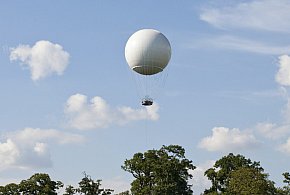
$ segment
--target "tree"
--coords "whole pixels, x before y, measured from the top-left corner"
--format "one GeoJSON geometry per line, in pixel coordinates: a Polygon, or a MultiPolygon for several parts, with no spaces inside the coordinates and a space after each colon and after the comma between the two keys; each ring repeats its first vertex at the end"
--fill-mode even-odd
{"type": "Polygon", "coordinates": [[[6,186],[0,186],[0,195],[20,195],[19,187],[18,185],[14,183],[9,183],[11,184],[7,184],[6,186]]]}
{"type": "Polygon", "coordinates": [[[130,192],[129,191],[125,191],[123,192],[116,194],[118,195],[130,195],[130,192]]]}
{"type": "Polygon", "coordinates": [[[41,194],[50,195],[57,195],[57,194],[56,190],[62,187],[63,187],[63,183],[59,181],[52,181],[50,178],[48,174],[40,173],[36,173],[28,179],[26,180],[22,180],[19,185],[19,189],[22,195],[37,195],[41,194]]]}
{"type": "Polygon", "coordinates": [[[258,169],[247,167],[241,167],[231,172],[229,178],[228,185],[225,193],[223,194],[234,195],[273,195],[277,193],[277,191],[274,185],[274,182],[268,180],[268,175],[260,172],[258,169]]]}
{"type": "MultiPolygon", "coordinates": [[[[55,181],[51,180],[48,174],[40,173],[36,173],[26,180],[21,180],[20,184],[16,184],[12,183],[5,186],[0,186],[0,195],[57,195],[57,190],[63,187],[63,183],[59,181],[55,181]]],[[[63,195],[72,195],[76,194],[93,195],[111,195],[114,190],[100,188],[101,184],[101,180],[95,180],[97,181],[92,180],[90,176],[84,173],[84,177],[79,183],[79,187],[75,188],[71,185],[67,186],[63,195]]]]}
{"type": "Polygon", "coordinates": [[[95,181],[88,175],[84,172],[84,177],[79,183],[79,187],[76,191],[82,194],[87,195],[110,195],[115,190],[108,189],[104,189],[100,188],[101,184],[101,180],[97,180],[95,181]]]}
{"type": "Polygon", "coordinates": [[[110,195],[115,190],[100,188],[101,184],[101,180],[97,180],[95,181],[88,175],[84,172],[84,176],[79,183],[79,187],[78,188],[74,188],[72,185],[68,185],[65,190],[65,193],[62,195],[72,195],[76,194],[93,195],[110,195]]]}
{"type": "Polygon", "coordinates": [[[195,167],[192,163],[192,161],[185,158],[185,150],[181,146],[175,145],[171,145],[169,146],[163,146],[158,150],[149,150],[143,154],[144,153],[138,153],[134,154],[133,158],[124,162],[122,169],[132,174],[135,179],[131,184],[131,190],[132,194],[140,195],[147,194],[176,194],[183,195],[192,194],[191,185],[188,184],[188,179],[192,178],[192,175],[188,172],[195,169],[195,167]]]}
{"type": "Polygon", "coordinates": [[[281,195],[290,195],[290,176],[289,172],[286,172],[282,174],[284,177],[283,183],[287,184],[281,188],[276,189],[278,190],[278,194],[281,195]]]}
{"type": "Polygon", "coordinates": [[[62,187],[64,187],[63,186],[62,182],[58,181],[52,181],[49,176],[48,174],[41,173],[37,173],[33,175],[28,179],[27,180],[23,180],[18,184],[11,183],[0,187],[0,195],[38,195],[42,194],[49,195],[57,195],[57,194],[56,190],[62,187]]]}
{"type": "Polygon", "coordinates": [[[284,178],[283,182],[286,183],[289,187],[290,183],[290,173],[288,172],[286,172],[282,174],[284,177],[284,178]]]}
{"type": "Polygon", "coordinates": [[[215,163],[213,168],[206,170],[205,174],[211,182],[212,186],[204,191],[204,194],[218,194],[221,192],[225,192],[228,186],[229,178],[231,172],[236,170],[240,168],[251,168],[255,169],[260,172],[263,172],[263,168],[260,166],[260,162],[253,162],[249,159],[247,159],[243,156],[239,154],[235,156],[235,155],[231,153],[228,155],[223,157],[215,163]]]}
{"type": "Polygon", "coordinates": [[[65,193],[62,195],[73,195],[77,192],[77,188],[76,190],[72,185],[68,185],[65,189],[65,193]]]}

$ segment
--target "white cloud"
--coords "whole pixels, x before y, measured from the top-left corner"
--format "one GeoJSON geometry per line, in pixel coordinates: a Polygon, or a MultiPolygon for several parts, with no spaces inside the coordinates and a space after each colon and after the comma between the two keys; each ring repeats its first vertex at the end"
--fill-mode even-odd
{"type": "Polygon", "coordinates": [[[271,139],[277,139],[285,137],[285,135],[290,134],[290,124],[279,125],[274,123],[258,123],[255,128],[256,128],[257,131],[265,137],[271,139]]]}
{"type": "Polygon", "coordinates": [[[38,141],[47,141],[52,140],[57,143],[60,144],[76,143],[80,143],[84,141],[84,137],[80,135],[76,134],[69,133],[63,132],[53,129],[48,129],[30,128],[25,128],[24,130],[15,132],[10,134],[10,135],[14,137],[14,139],[27,143],[34,143],[38,141]]]}
{"type": "Polygon", "coordinates": [[[198,46],[200,47],[209,46],[217,48],[234,50],[243,51],[254,53],[262,54],[279,55],[283,54],[290,53],[290,45],[282,46],[278,46],[268,45],[264,43],[260,42],[233,36],[221,36],[219,37],[218,37],[206,40],[203,40],[195,42],[195,46],[194,47],[198,46]]]}
{"type": "Polygon", "coordinates": [[[196,169],[190,172],[193,176],[192,187],[194,191],[194,194],[201,194],[206,189],[210,187],[211,185],[211,183],[206,176],[204,176],[205,171],[210,168],[214,166],[215,161],[211,160],[209,160],[199,165],[195,165],[196,167],[196,169]]]}
{"type": "Polygon", "coordinates": [[[243,132],[236,128],[232,129],[231,129],[224,127],[215,127],[212,129],[213,135],[208,137],[203,138],[199,144],[199,147],[205,149],[209,151],[219,151],[228,152],[239,151],[245,149],[250,149],[257,146],[258,145],[258,141],[256,139],[253,134],[247,132],[243,132]]]}
{"type": "Polygon", "coordinates": [[[107,189],[112,189],[114,190],[114,194],[120,193],[125,191],[130,190],[131,186],[130,187],[130,182],[123,179],[122,177],[118,176],[111,179],[105,180],[102,181],[102,187],[106,188],[107,189]]]}
{"type": "MultiPolygon", "coordinates": [[[[290,19],[290,1],[286,0],[252,0],[254,1],[242,2],[233,2],[229,3],[225,6],[221,6],[213,8],[205,8],[200,15],[200,19],[216,27],[223,29],[240,29],[259,30],[275,32],[285,32],[290,33],[290,26],[288,22],[290,19]]],[[[278,55],[289,54],[290,52],[290,45],[287,43],[283,44],[271,43],[266,43],[263,41],[257,41],[257,37],[255,40],[247,39],[235,36],[219,36],[206,40],[197,41],[201,44],[196,44],[196,41],[194,47],[200,47],[209,46],[217,48],[236,50],[262,54],[278,55]]],[[[281,38],[279,33],[277,38],[281,38]]]]}
{"type": "Polygon", "coordinates": [[[12,164],[15,164],[17,159],[20,155],[19,149],[18,148],[11,139],[7,139],[6,142],[2,143],[0,141],[0,171],[1,169],[1,168],[6,167],[12,164]]]}
{"type": "MultiPolygon", "coordinates": [[[[290,86],[290,57],[287,55],[283,55],[279,57],[279,69],[277,73],[275,78],[277,83],[284,86],[290,86]]],[[[288,53],[290,53],[289,51],[288,53]]]]}
{"type": "Polygon", "coordinates": [[[84,137],[74,134],[66,133],[52,129],[40,129],[26,128],[19,131],[10,132],[1,136],[6,138],[6,141],[0,143],[0,171],[11,168],[18,168],[25,169],[39,167],[48,167],[52,166],[51,158],[49,150],[49,144],[61,144],[76,143],[80,143],[84,141],[84,137]]]}
{"type": "Polygon", "coordinates": [[[47,144],[43,143],[41,143],[37,142],[34,147],[34,151],[40,155],[44,155],[46,153],[47,149],[47,144]]]}
{"type": "Polygon", "coordinates": [[[290,32],[290,26],[288,21],[290,20],[290,1],[286,0],[254,0],[252,1],[244,2],[236,4],[232,4],[229,6],[218,8],[208,8],[204,9],[200,16],[200,19],[207,22],[212,25],[216,27],[224,29],[235,28],[243,28],[254,29],[278,32],[290,32]]]}
{"type": "Polygon", "coordinates": [[[67,66],[69,62],[69,53],[63,50],[62,46],[60,45],[49,42],[49,41],[43,40],[36,42],[34,46],[30,47],[29,45],[20,45],[15,48],[11,48],[10,61],[20,61],[24,65],[28,67],[31,73],[31,79],[35,81],[46,77],[52,74],[62,75],[67,66]]]}
{"type": "Polygon", "coordinates": [[[157,112],[159,108],[156,103],[149,107],[144,108],[140,109],[133,109],[129,107],[121,107],[113,108],[107,104],[107,102],[102,98],[97,96],[93,98],[88,103],[87,96],[80,94],[75,94],[70,97],[67,101],[65,109],[65,113],[68,119],[68,126],[78,129],[82,130],[87,129],[91,129],[104,128],[114,124],[121,125],[125,124],[131,121],[144,120],[158,120],[159,116],[157,112]]]}
{"type": "Polygon", "coordinates": [[[278,149],[281,151],[290,155],[290,137],[289,137],[286,142],[285,144],[280,145],[278,149]]]}

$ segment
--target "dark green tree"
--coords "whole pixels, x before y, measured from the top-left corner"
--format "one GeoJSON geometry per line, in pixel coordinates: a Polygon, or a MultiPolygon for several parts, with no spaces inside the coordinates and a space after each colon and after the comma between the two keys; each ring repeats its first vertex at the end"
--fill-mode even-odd
{"type": "Polygon", "coordinates": [[[0,186],[0,195],[20,195],[19,185],[18,187],[18,185],[14,183],[10,183],[10,184],[5,185],[7,186],[0,186]]]}
{"type": "Polygon", "coordinates": [[[26,180],[22,180],[19,185],[19,189],[22,195],[47,195],[57,195],[57,190],[64,186],[63,185],[62,182],[58,181],[52,181],[49,176],[48,174],[40,173],[36,173],[28,179],[26,180]]]}
{"type": "Polygon", "coordinates": [[[282,174],[284,176],[284,180],[283,181],[286,185],[281,188],[276,189],[278,190],[278,194],[281,195],[290,195],[290,176],[289,172],[286,172],[282,174]]]}
{"type": "Polygon", "coordinates": [[[65,193],[62,195],[73,195],[77,192],[77,188],[76,190],[72,185],[68,185],[65,189],[65,193]]]}
{"type": "Polygon", "coordinates": [[[282,174],[284,177],[284,178],[283,182],[286,183],[289,187],[290,183],[290,173],[288,172],[286,172],[282,174]]]}
{"type": "Polygon", "coordinates": [[[226,191],[224,194],[229,195],[272,195],[277,194],[277,191],[275,187],[273,182],[268,179],[268,175],[263,173],[257,169],[248,167],[241,167],[231,172],[229,177],[228,184],[226,191]]]}
{"type": "Polygon", "coordinates": [[[117,195],[130,195],[130,192],[129,191],[125,191],[125,192],[118,193],[117,195]]]}
{"type": "Polygon", "coordinates": [[[204,191],[204,194],[218,194],[226,191],[226,190],[228,186],[229,177],[232,171],[236,170],[240,168],[251,168],[255,169],[260,172],[263,172],[263,168],[260,166],[260,162],[253,162],[249,159],[247,159],[243,156],[238,154],[239,155],[235,155],[231,153],[228,155],[223,157],[214,164],[213,168],[206,170],[205,174],[211,182],[212,186],[204,191]]]}
{"type": "Polygon", "coordinates": [[[108,195],[112,194],[113,190],[109,189],[100,188],[101,184],[101,180],[97,180],[95,181],[88,175],[84,172],[84,176],[80,182],[79,183],[79,187],[76,191],[82,194],[87,195],[108,195]]]}
{"type": "Polygon", "coordinates": [[[192,178],[192,175],[188,172],[195,169],[195,167],[192,163],[192,161],[185,158],[185,150],[181,146],[175,145],[168,146],[164,146],[158,150],[149,150],[143,154],[144,153],[136,153],[133,158],[124,162],[122,169],[131,173],[135,179],[131,184],[131,190],[132,194],[137,195],[168,194],[172,195],[176,194],[181,195],[185,195],[192,194],[191,185],[188,184],[188,179],[192,178]]]}

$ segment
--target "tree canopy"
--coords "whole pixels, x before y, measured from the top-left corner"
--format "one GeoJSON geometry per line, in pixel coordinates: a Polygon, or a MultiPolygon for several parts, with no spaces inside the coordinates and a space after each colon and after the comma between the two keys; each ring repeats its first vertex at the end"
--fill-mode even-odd
{"type": "Polygon", "coordinates": [[[274,182],[273,182],[268,179],[268,175],[263,173],[260,171],[254,168],[248,167],[241,167],[231,172],[229,178],[227,189],[225,194],[232,195],[249,195],[253,194],[258,195],[273,195],[277,193],[276,189],[274,186],[274,182]]]}
{"type": "Polygon", "coordinates": [[[180,194],[178,195],[192,194],[191,185],[188,184],[188,179],[192,178],[192,175],[188,172],[195,169],[195,167],[192,163],[192,161],[185,158],[185,150],[180,146],[174,145],[160,147],[162,148],[158,150],[149,150],[143,154],[144,153],[136,153],[131,160],[126,160],[122,168],[126,171],[130,172],[135,179],[131,184],[131,190],[132,194],[140,195],[143,194],[180,194]]]}
{"type": "MultiPolygon", "coordinates": [[[[5,186],[0,186],[0,195],[56,195],[58,194],[57,190],[63,187],[63,183],[60,181],[55,181],[51,180],[49,175],[44,173],[36,173],[26,180],[22,180],[19,184],[12,183],[5,186]]],[[[101,180],[94,181],[90,176],[85,173],[84,172],[84,176],[79,183],[79,187],[75,188],[71,185],[67,186],[63,195],[72,195],[76,194],[83,195],[108,195],[112,194],[113,190],[109,189],[100,188],[101,184],[101,180]]]]}
{"type": "Polygon", "coordinates": [[[249,159],[247,159],[243,156],[238,154],[239,155],[233,155],[235,154],[231,153],[226,156],[222,157],[221,159],[216,161],[213,167],[205,171],[205,174],[211,182],[212,186],[203,193],[208,194],[210,194],[214,192],[218,193],[221,192],[225,192],[228,186],[229,179],[232,172],[240,168],[251,168],[261,172],[264,170],[260,165],[260,162],[253,162],[249,159]]]}
{"type": "Polygon", "coordinates": [[[24,194],[31,195],[47,194],[48,195],[57,195],[56,189],[57,190],[62,187],[63,187],[63,183],[60,181],[55,181],[51,180],[49,175],[47,174],[41,173],[37,173],[32,176],[27,180],[25,180],[21,181],[20,186],[20,190],[22,193],[24,195],[24,194]]]}
{"type": "Polygon", "coordinates": [[[59,181],[55,181],[51,180],[49,175],[44,173],[36,173],[26,180],[22,180],[19,184],[12,183],[5,186],[1,186],[0,189],[0,195],[38,195],[42,194],[49,195],[57,195],[57,190],[63,187],[63,183],[59,181]]]}
{"type": "Polygon", "coordinates": [[[276,189],[278,190],[278,194],[281,195],[290,195],[290,176],[289,172],[286,172],[282,174],[284,176],[284,180],[283,181],[285,184],[286,185],[281,188],[276,189]]]}
{"type": "Polygon", "coordinates": [[[101,184],[101,180],[97,180],[95,181],[88,175],[84,172],[84,176],[80,182],[79,183],[79,188],[75,190],[81,194],[88,195],[109,195],[115,190],[100,188],[101,184]]]}

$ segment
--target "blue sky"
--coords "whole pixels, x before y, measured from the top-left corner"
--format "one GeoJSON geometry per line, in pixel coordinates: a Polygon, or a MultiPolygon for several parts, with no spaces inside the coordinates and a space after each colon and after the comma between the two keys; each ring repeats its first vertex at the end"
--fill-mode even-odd
{"type": "Polygon", "coordinates": [[[133,177],[121,170],[120,166],[135,153],[171,144],[178,144],[186,148],[186,155],[198,167],[194,172],[193,190],[197,194],[210,184],[202,175],[215,161],[230,152],[238,153],[261,163],[272,179],[280,186],[283,172],[289,171],[290,149],[290,105],[289,100],[290,72],[290,24],[290,2],[286,0],[198,1],[171,2],[165,1],[85,1],[9,1],[1,2],[0,11],[0,42],[1,46],[0,59],[0,109],[0,160],[0,183],[18,182],[29,177],[36,172],[47,172],[54,180],[60,180],[68,184],[75,184],[81,179],[83,170],[94,178],[102,179],[104,186],[113,188],[118,192],[128,189],[133,177]],[[140,98],[124,56],[125,44],[132,33],[145,28],[159,29],[169,40],[172,48],[172,58],[165,73],[168,74],[165,85],[160,90],[154,106],[147,109],[140,105],[140,98]]]}

